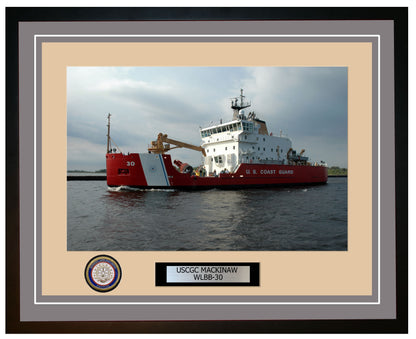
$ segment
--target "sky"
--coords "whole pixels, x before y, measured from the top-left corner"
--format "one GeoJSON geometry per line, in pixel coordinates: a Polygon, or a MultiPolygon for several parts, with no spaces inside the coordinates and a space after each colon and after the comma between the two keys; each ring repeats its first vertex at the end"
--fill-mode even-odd
{"type": "MultiPolygon", "coordinates": [[[[347,67],[67,67],[67,170],[96,170],[105,168],[105,161],[107,125],[107,114],[111,113],[111,137],[124,153],[143,153],[161,131],[171,138],[197,145],[202,144],[198,128],[232,120],[231,98],[239,96],[241,88],[252,105],[248,110],[255,112],[258,118],[266,121],[269,132],[278,135],[281,129],[292,141],[293,146],[298,152],[306,148],[305,155],[313,161],[326,161],[329,166],[347,167],[347,67]]],[[[186,149],[170,150],[172,157],[195,166],[201,164],[201,153],[186,149]]]]}

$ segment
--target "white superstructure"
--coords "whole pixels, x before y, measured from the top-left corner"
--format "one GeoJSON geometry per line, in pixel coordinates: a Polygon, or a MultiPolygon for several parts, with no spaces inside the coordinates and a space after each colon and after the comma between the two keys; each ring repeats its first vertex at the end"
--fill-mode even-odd
{"type": "Polygon", "coordinates": [[[243,89],[239,98],[235,98],[231,103],[231,107],[234,112],[232,121],[201,129],[202,146],[206,152],[204,167],[208,173],[234,172],[240,163],[264,164],[287,164],[294,161],[299,161],[306,162],[308,158],[296,154],[292,149],[292,144],[289,138],[282,136],[275,136],[268,132],[267,127],[265,122],[257,118],[255,112],[249,112],[247,116],[244,109],[250,107],[250,103],[244,101],[243,89]]]}

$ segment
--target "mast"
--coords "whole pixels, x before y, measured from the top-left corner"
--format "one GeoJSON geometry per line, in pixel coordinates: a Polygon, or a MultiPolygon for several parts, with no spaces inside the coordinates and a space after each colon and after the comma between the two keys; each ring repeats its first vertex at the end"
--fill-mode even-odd
{"type": "Polygon", "coordinates": [[[243,89],[240,89],[240,104],[237,97],[232,100],[231,101],[231,107],[233,110],[233,119],[238,119],[238,115],[240,110],[251,106],[251,102],[244,102],[245,95],[244,97],[243,93],[243,89]]]}
{"type": "Polygon", "coordinates": [[[107,153],[111,152],[110,151],[110,120],[111,114],[109,113],[107,118],[108,120],[107,129],[108,127],[107,136],[107,153]]]}

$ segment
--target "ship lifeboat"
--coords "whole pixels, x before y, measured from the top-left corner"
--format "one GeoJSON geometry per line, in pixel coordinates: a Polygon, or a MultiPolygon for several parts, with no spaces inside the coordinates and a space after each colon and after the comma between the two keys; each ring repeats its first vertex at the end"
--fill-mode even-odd
{"type": "Polygon", "coordinates": [[[187,163],[182,163],[182,162],[178,160],[174,160],[174,164],[179,168],[179,172],[181,173],[190,174],[193,172],[193,167],[187,163]]]}

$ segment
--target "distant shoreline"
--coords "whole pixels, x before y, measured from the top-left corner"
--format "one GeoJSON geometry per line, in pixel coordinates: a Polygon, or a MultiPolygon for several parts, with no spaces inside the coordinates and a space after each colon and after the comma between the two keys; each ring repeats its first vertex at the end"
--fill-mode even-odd
{"type": "Polygon", "coordinates": [[[106,174],[106,170],[104,169],[102,170],[92,171],[76,170],[67,170],[67,173],[77,173],[81,174],[85,173],[92,174],[106,174]]]}
{"type": "Polygon", "coordinates": [[[85,175],[87,176],[79,175],[74,176],[68,175],[67,176],[67,181],[96,181],[101,180],[103,181],[107,179],[107,176],[105,175],[85,175]]]}

